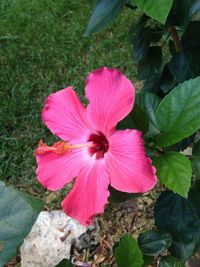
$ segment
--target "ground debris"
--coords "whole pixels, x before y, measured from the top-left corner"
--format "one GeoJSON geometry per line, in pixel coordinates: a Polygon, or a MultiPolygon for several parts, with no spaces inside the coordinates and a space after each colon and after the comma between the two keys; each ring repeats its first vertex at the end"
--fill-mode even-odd
{"type": "Polygon", "coordinates": [[[102,216],[97,216],[94,223],[93,227],[89,229],[86,233],[81,236],[79,242],[74,245],[72,252],[73,263],[85,264],[89,265],[76,265],[79,266],[83,266],[96,267],[108,264],[112,266],[112,267],[116,266],[115,263],[113,253],[113,246],[119,241],[123,234],[128,233],[132,234],[136,239],[141,232],[153,229],[154,225],[153,209],[158,193],[154,191],[150,192],[152,193],[147,193],[140,197],[132,199],[122,203],[111,203],[107,206],[105,211],[102,216]]]}

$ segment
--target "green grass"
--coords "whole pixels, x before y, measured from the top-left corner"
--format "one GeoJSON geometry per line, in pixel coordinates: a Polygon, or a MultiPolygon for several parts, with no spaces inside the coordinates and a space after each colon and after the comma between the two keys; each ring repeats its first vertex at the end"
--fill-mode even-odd
{"type": "Polygon", "coordinates": [[[132,81],[135,76],[135,68],[131,59],[131,46],[127,40],[128,29],[134,18],[133,11],[126,9],[112,25],[101,33],[89,37],[82,37],[92,10],[94,1],[40,0],[1,0],[0,5],[0,62],[1,66],[0,87],[1,110],[0,117],[0,179],[23,190],[43,193],[42,188],[37,181],[35,173],[36,165],[34,151],[40,139],[51,142],[54,138],[41,122],[40,113],[47,95],[72,84],[83,99],[84,93],[84,84],[87,73],[102,66],[116,67],[123,71],[132,81]]]}

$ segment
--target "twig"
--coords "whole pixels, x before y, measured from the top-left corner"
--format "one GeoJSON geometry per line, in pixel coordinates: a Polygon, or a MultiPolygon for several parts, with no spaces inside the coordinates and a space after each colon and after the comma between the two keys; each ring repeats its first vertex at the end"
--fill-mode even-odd
{"type": "Polygon", "coordinates": [[[181,43],[177,32],[175,27],[174,26],[170,26],[168,30],[169,30],[169,33],[170,31],[174,42],[176,52],[178,52],[182,51],[181,43]]]}

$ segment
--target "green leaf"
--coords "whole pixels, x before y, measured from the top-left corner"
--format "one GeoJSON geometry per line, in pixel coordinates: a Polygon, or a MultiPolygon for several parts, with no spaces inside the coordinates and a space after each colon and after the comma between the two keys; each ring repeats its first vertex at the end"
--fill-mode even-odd
{"type": "Polygon", "coordinates": [[[145,80],[144,85],[142,90],[147,92],[158,93],[158,92],[160,88],[160,82],[161,74],[163,73],[154,73],[149,79],[145,80]]]}
{"type": "Polygon", "coordinates": [[[147,79],[153,74],[158,72],[161,67],[162,61],[162,48],[159,46],[151,46],[148,51],[145,57],[139,62],[138,69],[138,79],[143,80],[147,79]]]}
{"type": "Polygon", "coordinates": [[[166,94],[170,91],[175,87],[176,83],[173,76],[169,70],[168,65],[167,63],[164,67],[160,81],[160,88],[164,94],[166,94]]]}
{"type": "Polygon", "coordinates": [[[185,265],[181,263],[178,259],[172,256],[165,256],[161,257],[158,267],[184,267],[185,265]]]}
{"type": "Polygon", "coordinates": [[[141,17],[136,25],[134,24],[131,26],[129,34],[129,40],[132,45],[133,43],[133,57],[137,62],[141,60],[146,54],[149,48],[151,41],[152,34],[152,30],[148,25],[146,28],[146,25],[149,19],[150,18],[145,15],[141,16],[141,17]]]}
{"type": "Polygon", "coordinates": [[[193,171],[197,177],[200,177],[200,139],[195,145],[193,148],[192,155],[192,167],[193,171]]]}
{"type": "Polygon", "coordinates": [[[186,11],[186,19],[185,19],[187,22],[191,20],[193,16],[195,16],[200,10],[200,0],[191,0],[193,1],[189,1],[189,5],[186,11]]]}
{"type": "Polygon", "coordinates": [[[179,194],[184,197],[187,197],[191,184],[192,171],[191,164],[188,158],[182,154],[177,152],[172,151],[168,151],[163,154],[158,156],[153,159],[153,162],[157,170],[157,175],[159,179],[166,187],[174,192],[179,194]]]}
{"type": "Polygon", "coordinates": [[[142,194],[136,193],[128,193],[119,191],[115,189],[110,186],[109,187],[110,194],[109,199],[109,201],[117,203],[123,202],[133,198],[135,198],[141,195],[142,194]]]}
{"type": "Polygon", "coordinates": [[[114,252],[116,262],[117,262],[118,267],[141,267],[143,264],[143,259],[142,254],[135,239],[130,235],[129,234],[125,234],[121,239],[117,247],[114,252]]]}
{"type": "Polygon", "coordinates": [[[136,35],[139,36],[142,32],[150,18],[144,14],[139,18],[139,19],[136,24],[135,21],[131,26],[129,30],[128,39],[131,44],[133,44],[135,39],[136,39],[136,35]]]}
{"type": "Polygon", "coordinates": [[[168,25],[172,25],[181,26],[179,25],[186,27],[188,23],[192,20],[198,20],[198,16],[200,11],[200,0],[174,0],[174,2],[171,10],[168,17],[167,22],[168,25]]]}
{"type": "Polygon", "coordinates": [[[138,238],[138,244],[143,254],[151,256],[159,255],[160,254],[169,248],[172,242],[172,238],[170,233],[153,231],[148,231],[148,232],[140,234],[138,238]]]}
{"type": "Polygon", "coordinates": [[[99,31],[103,29],[104,28],[116,18],[122,10],[124,5],[126,1],[124,0],[108,0],[110,1],[104,0],[97,0],[96,3],[94,10],[88,24],[85,34],[87,36],[91,34],[99,31]]]}
{"type": "Polygon", "coordinates": [[[143,267],[148,267],[153,264],[154,258],[155,257],[151,256],[143,255],[143,261],[144,259],[143,267]]]}
{"type": "Polygon", "coordinates": [[[139,106],[145,111],[148,116],[150,121],[155,127],[157,126],[156,117],[156,111],[158,106],[161,101],[161,99],[159,97],[152,93],[148,92],[143,92],[141,93],[136,95],[136,101],[139,106]]]}
{"type": "Polygon", "coordinates": [[[135,3],[141,11],[142,11],[147,15],[159,21],[164,24],[165,24],[166,19],[172,6],[173,0],[134,0],[135,3]]]}
{"type": "Polygon", "coordinates": [[[26,194],[5,186],[4,182],[0,182],[0,197],[1,195],[0,202],[0,241],[2,245],[2,249],[0,252],[0,266],[4,266],[4,264],[16,254],[18,248],[21,244],[30,231],[33,225],[37,218],[38,214],[42,208],[44,204],[41,200],[32,197],[26,194]]]}
{"type": "Polygon", "coordinates": [[[200,21],[191,21],[187,27],[186,30],[182,36],[181,41],[182,45],[185,50],[188,50],[192,53],[196,53],[194,54],[199,55],[200,37],[200,21]]]}
{"type": "Polygon", "coordinates": [[[200,221],[195,209],[190,201],[170,191],[164,191],[158,199],[155,206],[155,223],[158,229],[162,231],[166,231],[171,233],[172,237],[172,244],[169,250],[172,254],[183,262],[189,259],[198,250],[200,243],[200,221]]]}
{"type": "Polygon", "coordinates": [[[137,103],[134,106],[133,110],[130,112],[126,118],[118,123],[117,128],[120,129],[135,128],[143,132],[144,133],[146,133],[148,129],[149,125],[148,117],[146,113],[141,109],[137,103]]]}
{"type": "Polygon", "coordinates": [[[181,83],[188,79],[193,78],[193,71],[192,71],[190,63],[186,55],[187,54],[183,52],[185,51],[181,51],[173,55],[168,65],[169,67],[169,69],[173,75],[175,80],[179,83],[181,83]]]}
{"type": "Polygon", "coordinates": [[[200,75],[200,49],[199,51],[200,43],[200,21],[193,21],[189,23],[189,24],[181,39],[182,51],[179,52],[174,54],[169,63],[169,68],[174,77],[177,82],[182,82],[191,78],[194,78],[200,75]]]}
{"type": "Polygon", "coordinates": [[[63,259],[58,265],[55,266],[57,267],[73,267],[72,263],[67,259],[63,259]]]}
{"type": "Polygon", "coordinates": [[[134,2],[134,0],[126,0],[125,2],[125,6],[126,6],[132,9],[136,9],[137,7],[134,2]]]}
{"type": "Polygon", "coordinates": [[[180,26],[180,25],[185,27],[189,22],[194,15],[199,11],[199,0],[174,0],[173,3],[173,5],[167,19],[167,25],[171,25],[180,26]]]}
{"type": "Polygon", "coordinates": [[[156,115],[157,125],[161,132],[156,141],[162,147],[166,147],[170,145],[174,144],[183,139],[191,135],[199,129],[200,125],[200,77],[187,81],[179,85],[172,90],[161,102],[157,110],[156,115]]]}
{"type": "Polygon", "coordinates": [[[196,211],[196,212],[200,219],[200,180],[196,180],[192,185],[192,186],[189,192],[189,196],[188,197],[193,206],[196,211]]]}
{"type": "Polygon", "coordinates": [[[141,132],[146,133],[148,129],[149,125],[148,117],[146,113],[141,109],[137,103],[135,103],[134,106],[133,110],[128,116],[130,115],[132,118],[138,130],[143,131],[141,132]]]}
{"type": "Polygon", "coordinates": [[[144,58],[147,53],[150,46],[151,40],[151,34],[152,32],[150,27],[145,27],[139,35],[136,35],[136,37],[134,41],[134,45],[133,54],[134,59],[138,62],[139,61],[143,58],[144,58]]]}
{"type": "Polygon", "coordinates": [[[147,115],[149,120],[149,128],[147,133],[145,136],[148,138],[150,138],[154,136],[159,134],[160,132],[158,129],[156,120],[156,116],[155,116],[157,108],[161,100],[159,97],[152,93],[148,92],[143,92],[141,93],[136,95],[136,102],[147,115]]]}

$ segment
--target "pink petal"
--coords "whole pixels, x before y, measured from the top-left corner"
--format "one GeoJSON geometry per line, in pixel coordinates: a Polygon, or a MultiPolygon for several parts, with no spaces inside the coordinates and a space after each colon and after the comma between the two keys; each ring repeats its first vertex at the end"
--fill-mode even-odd
{"type": "Polygon", "coordinates": [[[48,97],[46,100],[45,105],[42,112],[42,118],[44,122],[51,131],[54,134],[58,136],[65,141],[80,140],[80,141],[86,139],[85,135],[88,135],[88,129],[86,115],[86,110],[79,100],[76,94],[72,89],[72,86],[64,89],[50,95],[48,97]]]}
{"type": "Polygon", "coordinates": [[[45,187],[50,190],[55,191],[63,188],[65,184],[70,182],[81,170],[86,165],[90,158],[90,157],[86,149],[85,150],[75,150],[64,155],[58,155],[53,152],[47,152],[41,155],[36,155],[36,159],[37,161],[38,167],[36,171],[39,182],[45,187]]]}
{"type": "Polygon", "coordinates": [[[105,166],[105,162],[103,159],[95,160],[93,156],[90,161],[76,178],[73,188],[68,195],[62,202],[62,207],[65,213],[78,221],[84,225],[90,225],[92,222],[95,214],[103,213],[104,209],[104,205],[107,203],[107,199],[109,195],[108,186],[110,182],[109,176],[106,170],[105,166]]]}
{"type": "Polygon", "coordinates": [[[116,131],[109,139],[109,148],[108,152],[106,156],[106,161],[109,172],[111,179],[111,186],[120,191],[132,193],[141,192],[145,192],[153,188],[157,182],[157,178],[155,174],[156,170],[151,164],[151,161],[146,155],[144,147],[144,142],[141,136],[141,132],[136,130],[126,130],[124,131],[116,131]]]}
{"type": "Polygon", "coordinates": [[[135,90],[130,80],[129,80],[119,71],[115,69],[111,69],[104,67],[91,73],[88,77],[86,81],[86,96],[90,102],[87,108],[88,119],[92,125],[94,125],[96,130],[102,131],[105,134],[109,133],[115,127],[117,123],[121,120],[132,110],[135,96],[135,90]]]}

